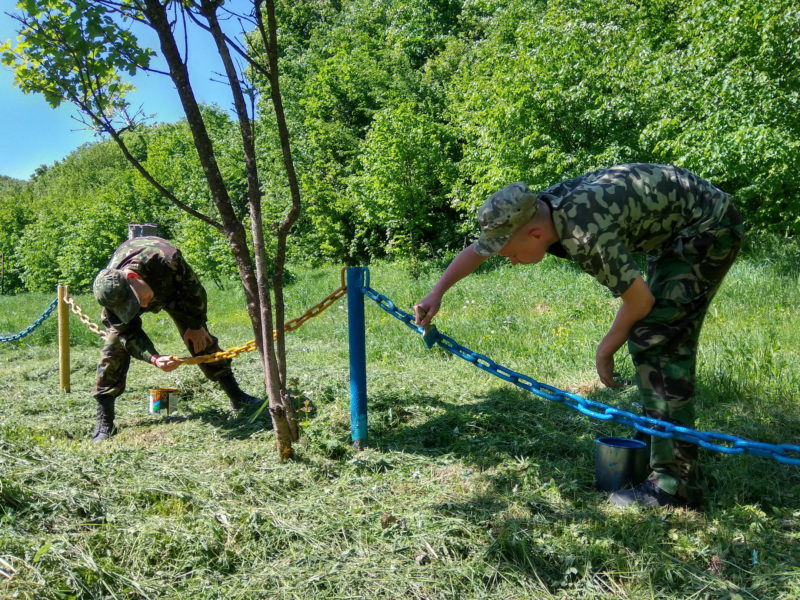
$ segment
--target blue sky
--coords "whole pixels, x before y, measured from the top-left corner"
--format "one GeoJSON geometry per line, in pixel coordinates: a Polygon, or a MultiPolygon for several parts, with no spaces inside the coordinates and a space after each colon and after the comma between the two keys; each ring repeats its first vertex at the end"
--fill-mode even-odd
{"type": "MultiPolygon", "coordinates": [[[[73,117],[77,114],[70,104],[63,104],[57,109],[52,109],[40,95],[26,95],[13,85],[13,75],[8,67],[0,64],[0,138],[3,150],[0,154],[0,174],[20,179],[28,179],[38,166],[60,160],[81,145],[98,139],[73,117]]],[[[217,104],[227,109],[232,104],[226,86],[212,81],[221,79],[216,74],[222,70],[212,42],[202,32],[196,31],[190,36],[190,69],[194,91],[200,102],[217,104]]],[[[145,114],[155,114],[157,122],[173,122],[183,117],[178,97],[170,80],[165,75],[139,74],[133,81],[138,90],[130,97],[132,108],[142,105],[145,114]]],[[[0,42],[16,38],[15,22],[6,14],[12,3],[1,0],[0,5],[0,42]]],[[[142,37],[140,41],[154,47],[153,36],[142,37]]]]}

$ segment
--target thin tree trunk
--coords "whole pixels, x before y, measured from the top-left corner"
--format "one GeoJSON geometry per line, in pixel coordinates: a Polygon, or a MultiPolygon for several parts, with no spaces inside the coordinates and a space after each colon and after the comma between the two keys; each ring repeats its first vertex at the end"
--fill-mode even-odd
{"type": "Polygon", "coordinates": [[[266,0],[267,25],[265,29],[261,10],[262,0],[256,0],[256,19],[266,50],[268,61],[267,73],[271,98],[275,114],[282,154],[292,202],[291,207],[277,231],[277,247],[273,283],[276,299],[276,321],[278,325],[277,342],[280,375],[284,385],[284,404],[289,415],[289,422],[295,436],[299,435],[295,412],[285,388],[286,374],[286,364],[285,339],[283,329],[284,318],[283,279],[286,255],[287,236],[300,213],[301,207],[300,191],[291,153],[290,139],[280,92],[277,35],[277,25],[273,0],[266,0]]]}
{"type": "Polygon", "coordinates": [[[149,24],[157,33],[161,49],[170,71],[170,76],[175,85],[191,131],[198,156],[211,192],[213,200],[220,214],[228,242],[235,259],[247,300],[247,308],[257,341],[262,335],[261,312],[256,277],[254,273],[244,228],[236,217],[220,171],[216,162],[213,147],[190,83],[188,71],[175,42],[165,7],[159,0],[144,0],[144,11],[149,24]]]}
{"type": "MultiPolygon", "coordinates": [[[[206,0],[202,0],[201,7],[223,63],[232,93],[240,129],[247,172],[248,194],[255,259],[257,288],[260,308],[261,336],[262,343],[259,347],[261,355],[269,404],[279,455],[283,459],[290,458],[292,454],[292,441],[297,440],[297,432],[288,421],[289,413],[286,408],[285,380],[280,376],[273,338],[272,304],[266,283],[269,279],[261,209],[261,197],[252,122],[248,113],[238,76],[216,14],[216,3],[206,0]]],[[[277,309],[283,309],[283,299],[281,294],[277,309]]],[[[282,330],[282,319],[275,325],[282,330]]]]}

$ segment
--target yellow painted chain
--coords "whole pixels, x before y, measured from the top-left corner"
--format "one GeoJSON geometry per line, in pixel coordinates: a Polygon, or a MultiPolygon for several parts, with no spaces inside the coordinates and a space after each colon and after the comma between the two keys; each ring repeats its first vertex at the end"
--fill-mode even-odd
{"type": "Polygon", "coordinates": [[[107,334],[107,332],[103,330],[86,315],[72,298],[67,296],[63,300],[79,318],[81,322],[85,324],[89,329],[100,337],[105,338],[107,334]]]}
{"type": "MultiPolygon", "coordinates": [[[[346,294],[347,289],[345,279],[346,266],[341,269],[341,286],[319,303],[309,309],[301,316],[286,322],[284,326],[284,332],[294,331],[310,319],[320,314],[346,294]]],[[[170,357],[184,364],[200,364],[235,358],[240,354],[257,350],[256,341],[251,340],[240,346],[236,346],[216,353],[192,357],[170,357]]],[[[71,297],[66,297],[65,302],[86,326],[92,331],[101,337],[108,335],[84,313],[71,297]]],[[[273,339],[277,338],[277,331],[273,331],[273,339]]]]}
{"type": "MultiPolygon", "coordinates": [[[[346,294],[347,290],[345,279],[346,266],[341,269],[341,286],[319,303],[309,309],[301,316],[286,322],[283,327],[285,332],[293,331],[297,329],[310,319],[320,314],[346,294]]],[[[226,359],[232,359],[245,352],[255,351],[257,348],[255,340],[251,340],[240,346],[231,348],[212,354],[190,357],[170,357],[184,364],[197,364],[215,362],[226,359]]],[[[277,331],[273,330],[273,339],[277,338],[277,331]]]]}

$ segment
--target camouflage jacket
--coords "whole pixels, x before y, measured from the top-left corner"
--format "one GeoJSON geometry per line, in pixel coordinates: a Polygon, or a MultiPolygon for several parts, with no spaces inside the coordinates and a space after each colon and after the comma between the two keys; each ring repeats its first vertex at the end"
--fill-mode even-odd
{"type": "Polygon", "coordinates": [[[147,361],[157,352],[152,342],[143,330],[141,316],[145,312],[158,312],[164,308],[174,319],[193,329],[198,329],[205,326],[207,310],[206,292],[194,272],[182,256],[181,252],[163,238],[148,236],[131,239],[120,245],[106,266],[118,269],[127,268],[137,273],[153,290],[154,296],[147,308],[142,308],[139,313],[130,323],[122,324],[117,316],[106,308],[102,312],[102,319],[105,326],[117,333],[120,341],[132,357],[147,361]]]}
{"type": "Polygon", "coordinates": [[[690,237],[716,227],[731,204],[730,196],[688,170],[668,165],[634,163],[620,165],[600,170],[561,182],[539,193],[539,197],[551,206],[553,223],[560,240],[560,246],[551,247],[550,253],[570,259],[618,296],[625,292],[641,272],[631,254],[639,251],[656,258],[679,237],[690,237]]]}

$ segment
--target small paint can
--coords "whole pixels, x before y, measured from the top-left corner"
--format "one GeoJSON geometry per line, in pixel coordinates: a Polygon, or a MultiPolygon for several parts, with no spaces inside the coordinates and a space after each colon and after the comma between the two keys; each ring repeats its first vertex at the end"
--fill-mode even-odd
{"type": "Polygon", "coordinates": [[[167,417],[177,410],[178,400],[178,389],[171,387],[165,387],[163,388],[152,388],[148,390],[148,405],[150,414],[160,414],[167,417]]]}
{"type": "Polygon", "coordinates": [[[637,485],[646,479],[649,473],[649,445],[642,441],[634,439],[614,437],[602,437],[595,440],[595,464],[596,488],[603,491],[616,491],[629,486],[637,485]]]}

